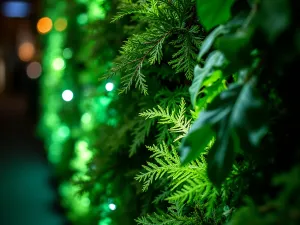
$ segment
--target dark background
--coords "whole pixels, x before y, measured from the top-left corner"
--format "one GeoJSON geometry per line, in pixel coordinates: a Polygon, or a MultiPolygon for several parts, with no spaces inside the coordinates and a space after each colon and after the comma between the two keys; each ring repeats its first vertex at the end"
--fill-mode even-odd
{"type": "MultiPolygon", "coordinates": [[[[4,62],[5,68],[5,88],[0,95],[0,110],[2,114],[25,114],[36,124],[38,117],[38,79],[36,80],[29,79],[26,74],[26,68],[29,62],[22,62],[18,57],[17,53],[19,44],[22,39],[28,39],[25,35],[29,36],[35,46],[36,53],[31,61],[40,61],[41,57],[39,46],[39,40],[40,38],[36,30],[36,23],[40,15],[42,10],[38,0],[30,0],[32,1],[27,1],[31,6],[30,14],[25,18],[8,18],[4,16],[1,9],[0,20],[0,58],[4,62]]],[[[5,1],[0,0],[1,8],[5,1]]]]}
{"type": "Polygon", "coordinates": [[[31,5],[30,14],[25,18],[6,18],[2,12],[2,7],[5,1],[0,0],[0,91],[0,225],[55,225],[66,224],[60,208],[51,166],[48,164],[42,142],[37,136],[35,130],[38,122],[39,94],[38,79],[31,79],[27,76],[26,67],[30,62],[22,62],[18,56],[18,47],[21,41],[28,38],[34,43],[36,52],[31,61],[41,62],[41,51],[39,47],[39,41],[40,37],[36,30],[36,24],[38,20],[42,15],[41,1],[35,0],[28,1],[31,5]]]}

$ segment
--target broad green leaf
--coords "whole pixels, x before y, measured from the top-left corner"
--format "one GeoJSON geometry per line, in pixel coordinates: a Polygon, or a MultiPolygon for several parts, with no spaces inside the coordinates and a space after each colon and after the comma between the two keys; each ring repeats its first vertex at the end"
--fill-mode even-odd
{"type": "Polygon", "coordinates": [[[198,64],[195,68],[194,73],[194,78],[191,86],[189,90],[191,97],[191,101],[194,107],[195,107],[196,101],[197,96],[202,86],[202,84],[204,80],[207,76],[211,75],[212,73],[213,68],[222,66],[225,60],[224,56],[223,55],[220,51],[215,51],[209,54],[203,69],[198,64]]]}
{"type": "Polygon", "coordinates": [[[253,29],[247,28],[249,29],[240,30],[236,32],[231,34],[227,34],[223,36],[218,38],[215,42],[215,47],[222,52],[225,56],[231,63],[234,63],[243,64],[245,60],[246,62],[245,58],[249,58],[250,56],[249,52],[251,51],[251,47],[250,43],[253,32],[253,29]]]}
{"type": "Polygon", "coordinates": [[[257,20],[257,22],[260,26],[262,30],[266,35],[267,36],[267,40],[271,43],[273,43],[280,34],[288,28],[292,20],[290,1],[284,0],[265,0],[261,2],[261,5],[257,20]]]}
{"type": "Polygon", "coordinates": [[[183,152],[182,161],[186,163],[196,158],[199,154],[205,150],[209,142],[208,135],[212,135],[214,130],[216,134],[216,140],[214,145],[209,153],[208,168],[209,166],[209,177],[214,184],[218,186],[222,183],[231,170],[235,151],[239,151],[240,148],[250,148],[257,147],[267,131],[266,118],[264,115],[264,106],[254,88],[254,81],[253,79],[244,84],[234,84],[215,98],[205,111],[201,112],[198,118],[192,126],[188,134],[183,140],[181,148],[183,152]],[[208,133],[203,134],[208,131],[208,133]]]}
{"type": "Polygon", "coordinates": [[[196,103],[195,109],[199,112],[205,109],[213,100],[218,95],[227,88],[226,85],[226,81],[223,77],[222,79],[222,71],[220,70],[215,70],[212,75],[207,78],[203,83],[203,86],[206,86],[200,92],[203,96],[197,100],[197,105],[196,103]],[[206,81],[211,80],[209,79],[213,77],[218,78],[218,79],[213,81],[212,83],[206,81]]]}
{"type": "Polygon", "coordinates": [[[249,144],[254,147],[257,147],[260,143],[261,139],[265,136],[268,130],[266,122],[267,118],[266,113],[264,109],[264,105],[255,89],[253,88],[254,84],[254,79],[245,84],[239,95],[233,108],[230,120],[233,126],[237,131],[241,139],[244,133],[246,140],[241,140],[241,144],[243,144],[242,148],[246,149],[250,147],[249,144]]]}
{"type": "Polygon", "coordinates": [[[202,125],[204,126],[200,126],[200,129],[196,129],[194,132],[190,132],[188,136],[182,143],[181,148],[180,146],[181,152],[181,159],[182,165],[184,165],[191,161],[195,159],[203,152],[204,152],[208,145],[211,140],[212,142],[213,136],[214,138],[214,133],[210,126],[208,125],[202,125]],[[197,149],[197,151],[194,150],[197,149]]]}
{"type": "Polygon", "coordinates": [[[227,30],[224,25],[221,25],[216,28],[206,37],[201,46],[201,48],[198,57],[199,62],[202,59],[203,55],[207,53],[209,51],[215,40],[219,35],[224,34],[228,32],[228,28],[227,30]]]}
{"type": "Polygon", "coordinates": [[[206,30],[210,30],[212,28],[217,25],[219,25],[229,20],[231,16],[231,7],[235,1],[236,0],[197,0],[197,10],[198,16],[201,22],[205,28],[206,30]]]}
{"type": "MultiPolygon", "coordinates": [[[[238,146],[234,146],[234,141],[232,136],[228,136],[230,137],[217,137],[217,139],[223,138],[223,142],[216,142],[209,152],[208,157],[208,166],[207,171],[209,179],[218,187],[220,187],[225,178],[227,177],[231,170],[234,162],[235,150],[238,146]]],[[[229,133],[226,134],[229,135],[229,133]]],[[[222,133],[221,131],[220,134],[222,133]]]]}
{"type": "Polygon", "coordinates": [[[222,76],[222,70],[216,70],[212,73],[203,81],[202,86],[207,86],[209,87],[214,83],[219,80],[222,76]]]}
{"type": "Polygon", "coordinates": [[[194,123],[191,127],[189,132],[187,136],[183,140],[180,148],[181,150],[181,163],[185,164],[197,158],[201,153],[205,151],[209,143],[214,137],[215,133],[213,129],[213,125],[221,121],[228,113],[221,108],[218,108],[214,110],[200,112],[198,119],[194,123]]]}

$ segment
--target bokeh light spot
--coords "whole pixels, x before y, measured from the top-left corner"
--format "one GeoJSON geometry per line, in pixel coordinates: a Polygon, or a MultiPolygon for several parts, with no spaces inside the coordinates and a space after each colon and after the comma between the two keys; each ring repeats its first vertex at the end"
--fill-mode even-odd
{"type": "Polygon", "coordinates": [[[89,113],[84,113],[81,118],[81,122],[85,124],[87,124],[91,122],[92,118],[91,114],[89,113]]]}
{"type": "Polygon", "coordinates": [[[109,205],[109,209],[113,211],[116,210],[116,205],[112,203],[110,204],[109,205]]]}
{"type": "Polygon", "coordinates": [[[64,31],[67,27],[68,23],[66,19],[64,18],[59,18],[55,21],[54,26],[57,31],[64,31]]]}
{"type": "Polygon", "coordinates": [[[65,65],[65,63],[64,58],[63,60],[60,56],[59,58],[54,59],[52,65],[55,70],[60,70],[64,69],[65,65]]]}
{"type": "Polygon", "coordinates": [[[114,84],[112,82],[108,82],[105,86],[105,87],[107,91],[112,91],[114,88],[114,84]]]}
{"type": "Polygon", "coordinates": [[[73,98],[73,92],[70,90],[65,90],[64,92],[63,90],[62,96],[63,100],[68,102],[72,100],[73,98]]]}
{"type": "Polygon", "coordinates": [[[18,55],[21,60],[26,62],[30,61],[33,57],[35,53],[35,49],[33,44],[30,42],[25,42],[21,44],[18,49],[18,55]]]}
{"type": "Polygon", "coordinates": [[[83,25],[87,23],[88,21],[88,17],[86,13],[81,13],[83,14],[78,15],[77,20],[78,24],[83,25]]]}
{"type": "Polygon", "coordinates": [[[41,64],[38,62],[30,62],[32,63],[28,64],[27,69],[26,67],[27,76],[32,79],[36,79],[37,78],[41,75],[42,69],[41,64]]]}
{"type": "Polygon", "coordinates": [[[39,33],[44,34],[48,33],[51,30],[53,26],[52,20],[48,17],[44,17],[40,19],[39,20],[37,24],[37,29],[39,33]]]}
{"type": "Polygon", "coordinates": [[[72,58],[73,54],[72,50],[69,48],[65,48],[63,51],[63,56],[65,59],[69,59],[72,58]]]}
{"type": "Polygon", "coordinates": [[[58,129],[58,136],[62,139],[67,139],[65,138],[69,137],[70,133],[70,131],[69,127],[68,127],[64,125],[62,126],[58,129]]]}

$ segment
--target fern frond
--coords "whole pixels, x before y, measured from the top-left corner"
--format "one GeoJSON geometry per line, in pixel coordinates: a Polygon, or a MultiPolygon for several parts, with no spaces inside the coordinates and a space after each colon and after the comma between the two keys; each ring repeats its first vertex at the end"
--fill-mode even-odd
{"type": "Polygon", "coordinates": [[[128,3],[127,4],[123,4],[119,7],[119,11],[117,13],[113,18],[111,22],[117,22],[115,21],[119,20],[128,15],[135,14],[147,13],[147,12],[143,6],[138,4],[128,3]]]}
{"type": "Polygon", "coordinates": [[[138,147],[139,147],[145,142],[145,138],[149,135],[150,130],[153,124],[153,121],[149,120],[145,121],[143,120],[139,120],[137,124],[133,130],[132,134],[133,138],[132,144],[130,145],[129,154],[130,157],[134,155],[136,152],[138,147]]]}
{"type": "Polygon", "coordinates": [[[157,106],[157,108],[150,109],[145,111],[144,112],[139,114],[141,116],[146,118],[146,119],[159,117],[160,118],[158,122],[158,123],[165,124],[173,124],[173,126],[168,130],[171,132],[175,133],[179,133],[179,136],[173,142],[177,141],[183,137],[188,131],[190,127],[191,121],[191,119],[189,119],[185,116],[186,110],[185,102],[183,98],[182,98],[179,106],[179,110],[178,113],[176,109],[172,109],[171,113],[168,106],[165,110],[161,106],[157,106]]]}
{"type": "Polygon", "coordinates": [[[157,123],[156,128],[157,128],[156,143],[160,143],[165,142],[168,144],[172,144],[176,138],[176,135],[175,135],[169,131],[169,126],[164,125],[166,124],[161,124],[157,123]]]}
{"type": "Polygon", "coordinates": [[[181,166],[180,159],[176,150],[172,145],[170,149],[164,142],[160,146],[155,145],[146,147],[153,153],[150,157],[154,159],[154,162],[147,162],[147,166],[142,167],[146,170],[136,176],[135,179],[143,183],[143,191],[146,191],[153,182],[163,177],[166,179],[170,180],[169,184],[170,191],[175,191],[165,199],[173,202],[176,201],[182,203],[186,202],[190,203],[199,201],[203,203],[206,209],[207,215],[211,215],[214,208],[217,202],[218,192],[207,177],[206,168],[205,156],[201,154],[200,158],[192,162],[186,166],[181,166]]]}
{"type": "Polygon", "coordinates": [[[201,40],[198,35],[199,31],[199,27],[197,26],[192,26],[189,30],[189,31],[184,33],[184,34],[179,35],[177,40],[171,43],[176,47],[174,48],[179,48],[179,49],[172,57],[173,59],[168,63],[173,66],[171,67],[175,69],[176,73],[184,72],[186,75],[187,79],[191,80],[193,77],[194,72],[194,68],[197,62],[196,63],[197,55],[197,48],[198,50],[201,43],[201,40]]]}
{"type": "Polygon", "coordinates": [[[159,195],[157,195],[153,201],[154,204],[158,204],[158,203],[163,201],[170,195],[171,191],[166,189],[167,190],[162,191],[159,195]]]}
{"type": "Polygon", "coordinates": [[[147,63],[151,65],[161,61],[163,55],[162,48],[163,44],[165,40],[169,35],[171,31],[161,31],[157,29],[149,30],[142,34],[133,36],[127,40],[121,50],[122,57],[120,59],[121,63],[117,63],[114,67],[111,72],[116,73],[117,71],[121,71],[125,72],[125,75],[121,77],[121,89],[120,93],[127,93],[135,81],[135,87],[139,89],[142,93],[146,95],[148,94],[146,80],[145,76],[142,72],[143,65],[147,63]]]}
{"type": "Polygon", "coordinates": [[[128,92],[133,85],[146,95],[148,94],[147,89],[146,74],[142,71],[146,67],[155,64],[160,64],[163,57],[163,50],[165,46],[170,46],[179,49],[173,55],[169,63],[175,68],[175,73],[184,72],[188,79],[192,79],[193,69],[200,42],[200,30],[199,26],[188,26],[187,21],[192,19],[194,3],[193,0],[172,1],[166,0],[143,0],[133,4],[126,4],[122,7],[113,21],[120,19],[127,15],[131,15],[137,17],[139,21],[147,26],[146,30],[130,37],[125,43],[120,51],[121,55],[110,72],[110,76],[114,76],[117,72],[121,72],[121,93],[128,92]],[[175,36],[178,40],[174,42],[165,42],[170,36],[175,36]]]}
{"type": "Polygon", "coordinates": [[[180,160],[178,155],[174,147],[175,146],[171,146],[172,151],[170,151],[165,143],[160,144],[162,145],[157,146],[155,145],[151,146],[147,146],[148,149],[153,152],[152,156],[150,157],[154,158],[155,162],[156,163],[148,162],[147,161],[147,165],[143,165],[143,169],[144,168],[146,172],[142,172],[135,177],[135,179],[141,182],[143,182],[143,191],[146,191],[148,188],[153,182],[153,181],[158,179],[173,170],[180,165],[180,160]]]}
{"type": "Polygon", "coordinates": [[[156,213],[149,215],[143,216],[136,219],[137,224],[144,225],[195,225],[196,223],[196,218],[194,217],[190,217],[184,216],[182,212],[183,210],[184,205],[176,203],[176,204],[168,208],[168,213],[159,213],[161,214],[156,213]]]}
{"type": "Polygon", "coordinates": [[[166,108],[168,105],[170,108],[174,108],[177,107],[178,103],[179,102],[180,102],[182,98],[187,99],[191,98],[190,97],[188,87],[184,86],[180,86],[182,87],[176,87],[176,89],[171,91],[171,90],[165,88],[157,92],[155,96],[154,97],[154,101],[163,108],[166,108]]]}

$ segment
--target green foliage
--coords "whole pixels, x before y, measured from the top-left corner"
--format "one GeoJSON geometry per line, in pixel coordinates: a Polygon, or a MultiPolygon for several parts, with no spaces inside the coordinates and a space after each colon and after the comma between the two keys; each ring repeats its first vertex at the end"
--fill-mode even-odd
{"type": "Polygon", "coordinates": [[[282,0],[277,0],[273,1],[262,1],[261,8],[257,19],[263,19],[261,23],[259,23],[259,25],[266,36],[269,42],[274,43],[274,42],[279,35],[287,29],[291,23],[292,16],[291,9],[291,5],[290,1],[282,0]],[[275,23],[273,22],[276,21],[275,23]]]}
{"type": "Polygon", "coordinates": [[[145,121],[141,119],[136,121],[138,121],[138,122],[133,130],[132,134],[133,138],[132,144],[130,146],[130,151],[129,149],[130,155],[130,156],[134,155],[137,151],[138,147],[139,147],[145,142],[145,138],[148,136],[152,125],[153,125],[153,121],[149,120],[145,121]]]}
{"type": "Polygon", "coordinates": [[[165,0],[153,1],[138,1],[135,3],[125,4],[125,6],[121,7],[120,11],[114,20],[117,20],[131,14],[138,16],[140,22],[147,25],[145,30],[139,31],[139,33],[131,36],[121,48],[121,54],[116,60],[115,65],[111,71],[111,75],[122,72],[120,93],[127,93],[133,85],[146,95],[148,94],[148,88],[146,74],[142,71],[155,64],[159,64],[162,62],[164,49],[172,47],[175,51],[172,56],[171,60],[167,61],[175,69],[175,73],[184,72],[188,79],[192,79],[193,69],[196,63],[196,53],[201,42],[201,38],[199,37],[200,29],[198,25],[189,26],[187,22],[192,19],[191,17],[194,4],[193,0],[175,1],[169,1],[165,0]],[[176,37],[176,40],[165,43],[169,38],[173,38],[176,37]]]}
{"type": "Polygon", "coordinates": [[[231,12],[231,7],[233,4],[235,0],[197,0],[197,10],[199,18],[204,27],[208,30],[209,30],[215,26],[223,23],[228,21],[230,19],[231,15],[230,10],[231,12]]]}
{"type": "MultiPolygon", "coordinates": [[[[253,79],[246,84],[242,85],[238,84],[232,85],[212,102],[205,111],[201,112],[199,118],[194,124],[190,131],[189,135],[182,143],[183,154],[190,160],[193,159],[187,155],[189,154],[196,156],[204,150],[209,141],[209,136],[216,134],[216,140],[209,154],[209,166],[208,173],[211,180],[219,187],[231,170],[232,165],[234,161],[234,156],[235,152],[239,152],[241,148],[257,147],[267,131],[266,127],[263,123],[265,118],[264,115],[263,104],[256,94],[253,88],[254,83],[253,79]],[[199,136],[204,137],[208,137],[205,142],[203,140],[202,145],[197,146],[199,142],[198,139],[199,136]]],[[[188,159],[182,158],[183,162],[186,163],[188,159]]]]}
{"type": "Polygon", "coordinates": [[[197,218],[192,217],[188,217],[183,215],[183,207],[185,206],[177,203],[168,208],[168,214],[166,213],[159,214],[155,213],[152,215],[143,216],[139,218],[136,220],[137,224],[146,225],[193,225],[197,224],[196,219],[197,218]]]}
{"type": "Polygon", "coordinates": [[[146,167],[144,164],[143,168],[147,171],[146,172],[142,172],[138,175],[136,176],[136,180],[144,182],[143,187],[143,191],[146,191],[153,182],[154,181],[158,179],[163,177],[166,173],[177,172],[180,165],[180,161],[177,153],[174,146],[171,146],[171,152],[164,142],[159,146],[149,146],[147,147],[149,151],[153,152],[152,156],[156,162],[156,164],[151,162],[148,162],[146,167]]]}
{"type": "Polygon", "coordinates": [[[216,80],[220,78],[222,74],[222,72],[216,72],[212,70],[219,67],[221,67],[224,63],[224,56],[221,52],[217,51],[213,52],[209,55],[203,68],[201,68],[197,65],[195,68],[194,75],[194,79],[192,84],[189,90],[191,97],[191,101],[194,106],[195,106],[197,96],[201,88],[202,88],[203,82],[208,76],[211,76],[213,80],[216,80]]]}
{"type": "Polygon", "coordinates": [[[230,225],[235,225],[243,223],[248,224],[258,224],[269,225],[278,223],[279,224],[298,224],[300,221],[300,216],[299,212],[300,202],[298,195],[294,195],[300,187],[300,171],[299,167],[292,168],[292,170],[285,174],[277,175],[273,180],[273,185],[279,186],[279,185],[283,187],[281,191],[276,198],[272,200],[265,203],[264,205],[258,206],[250,199],[247,200],[246,205],[237,210],[229,224],[230,225]]]}
{"type": "Polygon", "coordinates": [[[140,113],[140,116],[145,117],[146,119],[159,117],[160,118],[158,122],[158,123],[165,124],[173,124],[173,126],[168,130],[171,132],[175,133],[179,133],[178,137],[174,140],[174,142],[182,138],[188,132],[190,125],[191,119],[188,119],[185,114],[186,112],[186,108],[184,99],[182,97],[179,107],[178,112],[176,112],[176,108],[169,112],[169,108],[164,109],[160,106],[158,104],[157,110],[156,108],[147,110],[144,112],[140,113]]]}
{"type": "MultiPolygon", "coordinates": [[[[139,0],[85,1],[73,1],[65,12],[68,19],[68,30],[60,33],[51,31],[46,39],[49,44],[44,61],[43,100],[43,134],[51,160],[60,174],[62,201],[73,223],[78,225],[93,224],[129,225],[134,224],[197,224],[201,225],[242,224],[299,224],[299,202],[297,196],[300,157],[298,140],[299,110],[296,103],[299,98],[297,75],[300,55],[298,14],[299,8],[296,1],[288,0],[235,1],[205,0],[139,0]],[[66,46],[73,49],[73,58],[66,61],[66,68],[60,72],[52,70],[51,64],[66,46]],[[75,97],[71,102],[62,103],[61,92],[71,86],[75,97]],[[88,20],[83,28],[75,21],[86,14],[88,20]],[[114,83],[114,90],[108,91],[105,87],[108,82],[114,83]],[[121,95],[115,94],[118,88],[121,95]]],[[[53,11],[57,18],[62,16],[62,7],[53,11]]]]}
{"type": "Polygon", "coordinates": [[[146,170],[142,172],[135,177],[135,179],[143,183],[143,191],[147,191],[150,185],[159,179],[167,179],[169,184],[167,195],[163,194],[165,200],[173,202],[175,201],[182,204],[185,203],[195,203],[199,201],[203,203],[203,207],[202,210],[206,212],[206,216],[208,217],[212,215],[218,200],[219,193],[208,179],[206,172],[206,163],[203,155],[200,160],[196,160],[183,167],[181,166],[179,157],[174,146],[168,147],[164,142],[158,146],[149,146],[148,150],[152,152],[151,158],[153,158],[155,162],[147,162],[147,165],[142,167],[146,170]]]}

